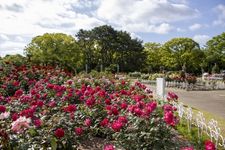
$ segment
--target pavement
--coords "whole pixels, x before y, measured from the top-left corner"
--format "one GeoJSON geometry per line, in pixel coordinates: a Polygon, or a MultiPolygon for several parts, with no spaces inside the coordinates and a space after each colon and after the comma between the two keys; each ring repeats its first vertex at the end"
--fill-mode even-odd
{"type": "MultiPolygon", "coordinates": [[[[187,105],[194,108],[209,112],[210,113],[221,117],[225,119],[225,90],[206,91],[189,91],[178,89],[170,88],[166,88],[166,93],[170,91],[174,92],[178,95],[179,99],[179,101],[186,105],[187,105]]],[[[151,88],[154,92],[156,87],[147,85],[150,89],[151,88]]]]}

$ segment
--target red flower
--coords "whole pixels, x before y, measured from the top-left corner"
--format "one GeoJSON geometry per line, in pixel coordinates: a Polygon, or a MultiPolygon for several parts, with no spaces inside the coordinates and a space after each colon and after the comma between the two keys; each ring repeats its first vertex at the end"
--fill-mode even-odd
{"type": "Polygon", "coordinates": [[[71,113],[75,112],[77,108],[76,109],[76,105],[71,105],[73,104],[69,105],[63,109],[65,110],[63,111],[71,113]]]}
{"type": "Polygon", "coordinates": [[[151,103],[147,103],[145,109],[146,115],[148,115],[153,111],[156,109],[157,105],[157,103],[155,102],[149,102],[151,103]]]}
{"type": "Polygon", "coordinates": [[[106,127],[109,123],[109,122],[108,118],[104,118],[100,123],[100,124],[102,127],[106,127]]]}
{"type": "Polygon", "coordinates": [[[118,109],[116,107],[112,107],[112,114],[116,116],[119,114],[118,109]]]}
{"type": "Polygon", "coordinates": [[[57,131],[56,129],[54,133],[57,138],[61,138],[64,137],[64,133],[65,134],[63,129],[62,128],[58,128],[57,131]]]}
{"type": "Polygon", "coordinates": [[[75,131],[76,135],[80,136],[81,135],[83,134],[83,129],[81,127],[77,127],[76,129],[75,127],[75,131]]]}
{"type": "Polygon", "coordinates": [[[23,90],[21,89],[20,89],[16,91],[14,95],[15,97],[19,97],[23,94],[23,90]]]}
{"type": "Polygon", "coordinates": [[[121,82],[122,85],[125,85],[126,83],[123,79],[121,82]]]}
{"type": "Polygon", "coordinates": [[[170,101],[171,100],[175,100],[175,102],[178,98],[178,96],[173,92],[168,92],[167,96],[167,100],[170,101]]]}
{"type": "Polygon", "coordinates": [[[122,110],[123,109],[127,109],[128,106],[126,102],[122,102],[120,106],[122,110]]]}
{"type": "Polygon", "coordinates": [[[173,107],[169,104],[165,104],[163,107],[164,111],[172,111],[173,109],[173,107]]]}
{"type": "Polygon", "coordinates": [[[94,98],[90,98],[86,100],[86,104],[88,107],[92,107],[95,103],[95,99],[94,98]]]}
{"type": "Polygon", "coordinates": [[[14,115],[13,113],[11,117],[13,121],[16,121],[19,117],[18,113],[14,113],[14,115]]]}
{"type": "Polygon", "coordinates": [[[91,127],[91,120],[92,119],[89,118],[85,119],[84,124],[89,127],[90,125],[91,127]]]}
{"type": "Polygon", "coordinates": [[[111,100],[110,99],[106,99],[105,102],[106,105],[110,105],[111,104],[111,100]]]}
{"type": "Polygon", "coordinates": [[[174,122],[174,116],[172,112],[170,111],[166,112],[164,114],[164,120],[167,124],[172,125],[174,122]]]}
{"type": "Polygon", "coordinates": [[[114,145],[110,144],[104,146],[104,150],[115,150],[114,145]]]}
{"type": "Polygon", "coordinates": [[[118,119],[118,121],[123,123],[124,126],[128,121],[126,116],[119,116],[118,119]]]}
{"type": "Polygon", "coordinates": [[[134,114],[138,116],[142,116],[143,114],[142,110],[139,108],[134,108],[134,114]]]}
{"type": "Polygon", "coordinates": [[[117,120],[113,122],[111,126],[112,128],[115,132],[119,132],[123,126],[123,123],[121,121],[117,120]]]}
{"type": "Polygon", "coordinates": [[[35,121],[34,119],[34,124],[37,128],[41,126],[42,125],[42,121],[40,119],[36,119],[35,121]]]}
{"type": "Polygon", "coordinates": [[[6,107],[4,105],[0,105],[0,112],[5,112],[6,111],[6,107]]]}
{"type": "Polygon", "coordinates": [[[37,105],[38,107],[42,107],[44,104],[44,102],[40,100],[38,102],[37,100],[37,105]]]}
{"type": "Polygon", "coordinates": [[[212,141],[208,140],[207,140],[204,142],[205,146],[205,150],[216,150],[215,145],[212,141]]]}

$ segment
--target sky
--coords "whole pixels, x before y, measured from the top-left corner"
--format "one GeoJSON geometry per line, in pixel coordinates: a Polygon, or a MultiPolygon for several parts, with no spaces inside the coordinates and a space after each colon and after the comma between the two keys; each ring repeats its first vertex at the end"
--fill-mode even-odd
{"type": "Polygon", "coordinates": [[[69,34],[74,36],[80,29],[84,29],[88,30],[105,24],[110,25],[117,30],[124,30],[130,33],[131,37],[141,39],[144,43],[149,42],[156,42],[163,43],[175,37],[187,37],[191,38],[197,42],[202,46],[210,39],[215,36],[225,32],[225,0],[0,0],[0,56],[4,56],[8,54],[23,54],[23,50],[26,45],[30,43],[33,37],[47,33],[55,33],[59,32],[69,34]]]}

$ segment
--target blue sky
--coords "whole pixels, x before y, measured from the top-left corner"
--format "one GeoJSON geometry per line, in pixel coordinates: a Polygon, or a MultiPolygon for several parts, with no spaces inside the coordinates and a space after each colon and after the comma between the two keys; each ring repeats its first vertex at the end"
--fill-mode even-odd
{"type": "Polygon", "coordinates": [[[97,26],[107,24],[112,26],[118,30],[125,30],[131,33],[131,37],[136,37],[141,39],[145,42],[158,42],[163,43],[175,37],[189,37],[200,43],[201,46],[204,46],[205,42],[214,36],[218,35],[225,31],[225,0],[31,0],[0,0],[0,56],[3,56],[7,54],[23,54],[24,47],[31,41],[32,37],[46,33],[60,32],[68,34],[75,35],[79,29],[91,29],[97,26]]]}

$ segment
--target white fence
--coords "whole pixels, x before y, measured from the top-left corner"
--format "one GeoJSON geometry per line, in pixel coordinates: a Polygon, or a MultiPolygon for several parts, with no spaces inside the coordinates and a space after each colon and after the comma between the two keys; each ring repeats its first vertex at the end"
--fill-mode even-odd
{"type": "MultiPolygon", "coordinates": [[[[166,81],[166,87],[175,88],[183,89],[188,90],[225,90],[225,82],[223,81],[210,81],[198,82],[195,84],[190,83],[190,84],[186,82],[169,81],[166,81]]],[[[155,85],[156,83],[156,81],[148,80],[141,80],[142,83],[146,84],[155,85]]]]}
{"type": "Polygon", "coordinates": [[[206,120],[202,112],[198,112],[198,114],[196,115],[194,115],[192,109],[189,107],[185,108],[183,104],[181,103],[173,102],[173,105],[177,108],[178,114],[181,119],[185,119],[187,121],[188,131],[190,132],[193,125],[197,127],[198,127],[198,136],[199,140],[202,136],[204,131],[204,133],[206,133],[215,144],[217,149],[218,145],[219,146],[225,149],[225,140],[223,136],[222,137],[220,129],[218,126],[218,122],[213,119],[211,119],[208,123],[206,120]]]}

